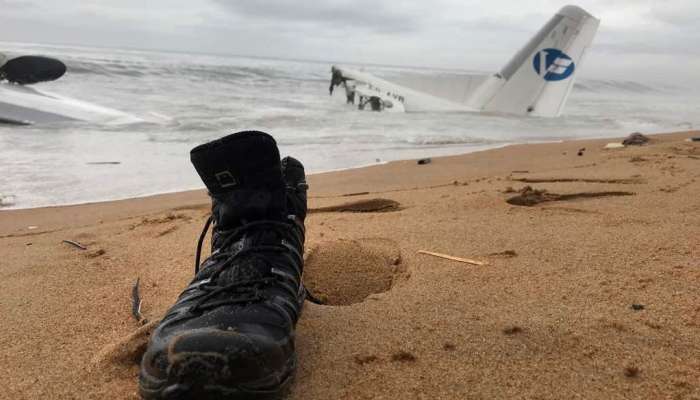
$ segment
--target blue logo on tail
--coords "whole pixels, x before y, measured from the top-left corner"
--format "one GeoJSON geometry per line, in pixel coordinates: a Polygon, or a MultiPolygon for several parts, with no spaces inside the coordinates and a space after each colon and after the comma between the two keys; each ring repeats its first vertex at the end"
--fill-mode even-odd
{"type": "Polygon", "coordinates": [[[533,58],[533,66],[536,73],[546,81],[558,81],[566,79],[572,75],[575,69],[575,64],[572,58],[558,49],[549,48],[538,51],[533,58]]]}

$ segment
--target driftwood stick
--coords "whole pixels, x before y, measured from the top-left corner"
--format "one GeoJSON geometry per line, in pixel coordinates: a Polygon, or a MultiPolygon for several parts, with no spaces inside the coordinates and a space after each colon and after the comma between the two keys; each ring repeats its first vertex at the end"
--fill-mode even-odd
{"type": "Polygon", "coordinates": [[[428,255],[436,257],[450,260],[465,263],[474,265],[481,266],[487,265],[487,263],[475,260],[458,257],[453,256],[424,250],[419,250],[418,253],[421,254],[428,255]]]}
{"type": "Polygon", "coordinates": [[[82,250],[87,250],[87,247],[75,241],[69,240],[64,240],[61,242],[69,244],[73,246],[82,250]]]}

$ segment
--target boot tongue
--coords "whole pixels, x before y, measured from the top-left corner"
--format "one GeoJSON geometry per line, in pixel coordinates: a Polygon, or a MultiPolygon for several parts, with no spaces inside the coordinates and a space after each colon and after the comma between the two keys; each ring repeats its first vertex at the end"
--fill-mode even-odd
{"type": "Polygon", "coordinates": [[[242,222],[249,222],[262,219],[281,219],[285,212],[285,187],[282,176],[279,153],[275,140],[268,134],[256,131],[246,131],[236,133],[196,147],[191,152],[191,161],[207,188],[213,200],[213,214],[216,225],[221,229],[233,229],[242,222]]]}

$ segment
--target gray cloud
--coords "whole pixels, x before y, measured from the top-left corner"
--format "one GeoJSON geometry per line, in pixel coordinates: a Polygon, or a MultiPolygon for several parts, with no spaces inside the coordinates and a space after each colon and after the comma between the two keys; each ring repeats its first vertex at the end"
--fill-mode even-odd
{"type": "Polygon", "coordinates": [[[285,24],[296,23],[302,23],[322,26],[326,29],[343,30],[360,29],[383,33],[398,33],[415,31],[419,29],[421,24],[421,18],[389,3],[369,0],[331,0],[319,2],[309,2],[294,0],[238,0],[232,1],[214,0],[225,9],[239,16],[260,20],[285,24]]]}
{"type": "MultiPolygon", "coordinates": [[[[269,56],[364,63],[456,68],[496,72],[561,6],[561,0],[531,0],[522,4],[507,0],[405,0],[400,2],[385,0],[197,0],[93,0],[86,2],[59,0],[40,2],[33,0],[0,0],[1,41],[25,41],[269,56]]],[[[697,67],[700,63],[700,24],[700,2],[693,0],[642,1],[636,0],[578,0],[581,6],[603,21],[582,74],[593,77],[654,77],[698,79],[697,67]]]]}
{"type": "Polygon", "coordinates": [[[697,32],[699,30],[700,4],[697,0],[678,0],[667,3],[652,3],[649,10],[649,16],[670,25],[669,27],[684,30],[692,30],[697,32]]]}
{"type": "Polygon", "coordinates": [[[19,10],[26,9],[31,7],[35,4],[30,1],[18,0],[0,0],[0,8],[4,11],[15,9],[21,9],[19,10]]]}

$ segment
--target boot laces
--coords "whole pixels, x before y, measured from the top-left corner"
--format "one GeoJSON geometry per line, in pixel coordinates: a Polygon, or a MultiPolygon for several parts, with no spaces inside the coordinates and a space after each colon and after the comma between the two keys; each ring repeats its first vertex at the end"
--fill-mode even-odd
{"type": "MultiPolygon", "coordinates": [[[[235,262],[245,256],[248,264],[257,260],[272,268],[286,268],[271,257],[271,253],[285,253],[290,252],[290,247],[286,246],[283,241],[278,244],[254,244],[243,249],[235,249],[232,245],[246,235],[252,239],[252,243],[259,243],[262,239],[262,235],[269,235],[269,232],[275,232],[277,237],[283,238],[289,235],[291,226],[289,222],[283,222],[275,220],[258,220],[246,223],[230,231],[219,231],[218,233],[224,238],[216,251],[205,262],[223,260],[205,283],[197,287],[203,294],[192,307],[192,311],[216,307],[227,304],[242,304],[259,302],[265,299],[261,289],[280,279],[273,276],[239,280],[223,285],[217,283],[218,277],[229,268],[235,268],[235,262]],[[216,300],[222,294],[229,294],[224,299],[216,300]]],[[[213,220],[211,215],[207,220],[198,241],[195,265],[195,275],[199,273],[202,247],[204,240],[213,220]]],[[[296,221],[296,216],[288,217],[296,221]]]]}

